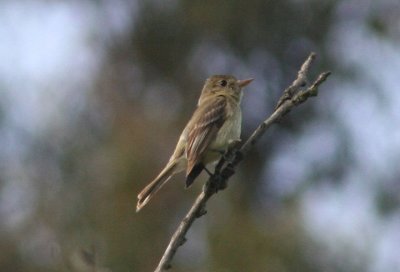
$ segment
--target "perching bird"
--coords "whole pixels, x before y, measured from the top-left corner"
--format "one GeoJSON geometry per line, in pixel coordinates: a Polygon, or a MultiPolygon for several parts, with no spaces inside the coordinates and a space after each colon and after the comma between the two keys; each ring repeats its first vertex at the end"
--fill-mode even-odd
{"type": "Polygon", "coordinates": [[[214,75],[207,79],[200,95],[197,107],[182,133],[179,139],[174,152],[169,161],[160,174],[141,191],[138,195],[138,200],[136,211],[139,211],[154,195],[173,175],[186,169],[186,185],[188,188],[205,167],[208,164],[215,161],[224,153],[231,143],[240,140],[241,124],[242,119],[240,105],[242,94],[242,88],[248,85],[254,79],[238,80],[233,76],[227,75],[214,75]]]}

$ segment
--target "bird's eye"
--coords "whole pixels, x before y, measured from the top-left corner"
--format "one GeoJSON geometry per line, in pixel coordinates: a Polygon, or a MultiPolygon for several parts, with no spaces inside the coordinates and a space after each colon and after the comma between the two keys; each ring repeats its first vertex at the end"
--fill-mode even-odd
{"type": "Polygon", "coordinates": [[[223,88],[224,87],[227,85],[227,81],[225,80],[221,80],[220,84],[223,88]]]}

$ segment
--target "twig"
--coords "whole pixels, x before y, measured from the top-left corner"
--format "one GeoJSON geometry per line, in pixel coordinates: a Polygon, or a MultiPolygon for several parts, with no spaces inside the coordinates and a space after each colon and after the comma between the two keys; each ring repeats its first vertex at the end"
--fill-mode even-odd
{"type": "Polygon", "coordinates": [[[258,127],[240,149],[236,147],[228,151],[226,155],[221,158],[217,165],[214,173],[205,184],[202,191],[185,217],[181,222],[171,239],[169,244],[156,269],[155,272],[161,272],[171,268],[171,262],[177,250],[186,240],[185,236],[195,219],[200,217],[206,213],[205,206],[209,198],[220,190],[225,189],[229,178],[234,174],[235,168],[243,159],[244,157],[271,125],[276,122],[285,115],[293,108],[303,103],[310,97],[317,96],[318,92],[318,88],[329,76],[331,72],[323,72],[318,77],[308,88],[307,86],[307,76],[311,65],[315,59],[316,53],[311,53],[301,67],[296,78],[293,82],[283,93],[277,104],[274,113],[262,123],[258,127]]]}

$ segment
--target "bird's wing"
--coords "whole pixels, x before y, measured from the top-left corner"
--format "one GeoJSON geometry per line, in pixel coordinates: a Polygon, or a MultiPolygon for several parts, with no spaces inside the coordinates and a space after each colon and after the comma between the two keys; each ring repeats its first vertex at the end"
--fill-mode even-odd
{"type": "Polygon", "coordinates": [[[188,161],[187,170],[187,174],[189,174],[193,168],[199,161],[203,153],[210,144],[215,139],[218,132],[224,123],[226,118],[226,107],[227,103],[226,98],[222,96],[218,96],[206,105],[197,109],[193,116],[195,117],[188,135],[188,139],[186,149],[186,156],[188,161]]]}

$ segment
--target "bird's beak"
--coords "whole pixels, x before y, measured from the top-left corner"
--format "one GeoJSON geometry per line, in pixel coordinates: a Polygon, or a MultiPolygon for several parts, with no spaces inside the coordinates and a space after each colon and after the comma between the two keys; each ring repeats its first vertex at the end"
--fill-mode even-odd
{"type": "Polygon", "coordinates": [[[252,78],[248,78],[250,79],[238,80],[237,81],[237,85],[238,83],[239,87],[243,88],[244,87],[251,83],[254,79],[252,78]]]}

